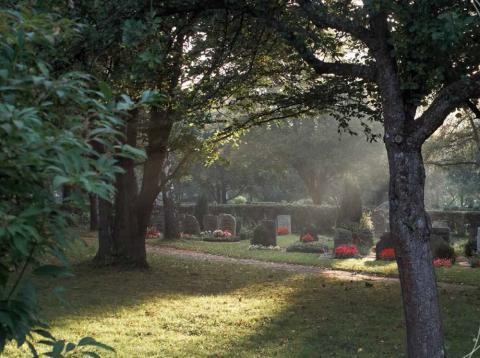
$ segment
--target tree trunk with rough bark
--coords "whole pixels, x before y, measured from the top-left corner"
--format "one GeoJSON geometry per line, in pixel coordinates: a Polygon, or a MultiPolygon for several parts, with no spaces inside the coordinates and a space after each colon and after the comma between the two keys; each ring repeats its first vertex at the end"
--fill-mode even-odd
{"type": "Polygon", "coordinates": [[[432,256],[429,243],[430,237],[428,217],[424,205],[424,190],[425,178],[424,167],[420,148],[411,148],[407,146],[396,148],[387,145],[390,169],[390,191],[389,195],[390,211],[390,223],[391,231],[397,240],[396,254],[402,290],[404,310],[407,330],[407,348],[409,357],[445,357],[440,307],[437,290],[435,273],[432,263],[432,256]]]}
{"type": "Polygon", "coordinates": [[[96,231],[98,228],[98,199],[97,195],[91,194],[89,194],[89,200],[90,220],[90,231],[96,231]]]}
{"type": "Polygon", "coordinates": [[[97,266],[104,266],[110,264],[113,256],[112,235],[113,225],[112,208],[112,204],[106,200],[100,198],[98,201],[98,249],[96,254],[93,260],[97,266]]]}
{"type": "Polygon", "coordinates": [[[176,239],[180,237],[180,233],[178,220],[175,205],[173,194],[170,189],[166,189],[162,191],[162,196],[164,212],[164,239],[169,240],[176,239]]]}

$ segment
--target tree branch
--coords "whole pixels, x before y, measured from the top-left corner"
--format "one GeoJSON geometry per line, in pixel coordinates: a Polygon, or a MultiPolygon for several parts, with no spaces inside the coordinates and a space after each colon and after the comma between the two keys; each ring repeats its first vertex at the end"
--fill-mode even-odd
{"type": "Polygon", "coordinates": [[[446,117],[454,110],[464,104],[467,99],[471,98],[480,97],[480,72],[467,79],[463,79],[455,81],[441,89],[426,111],[424,112],[420,118],[415,121],[416,126],[413,138],[416,143],[421,144],[433,134],[443,123],[446,117]]]}
{"type": "Polygon", "coordinates": [[[301,8],[303,15],[307,17],[314,25],[320,28],[331,28],[349,34],[353,37],[365,43],[368,47],[372,47],[374,44],[374,38],[369,30],[343,17],[343,18],[338,17],[329,13],[324,5],[320,3],[313,5],[311,0],[299,0],[298,2],[301,8]]]}

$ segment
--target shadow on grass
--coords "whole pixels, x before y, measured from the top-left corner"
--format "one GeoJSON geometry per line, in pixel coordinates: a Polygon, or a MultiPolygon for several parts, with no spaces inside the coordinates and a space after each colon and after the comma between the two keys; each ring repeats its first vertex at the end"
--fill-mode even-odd
{"type": "MultiPolygon", "coordinates": [[[[72,306],[60,308],[50,298],[46,300],[48,315],[60,321],[64,319],[76,321],[78,330],[91,323],[90,318],[96,322],[91,334],[101,339],[102,330],[110,329],[116,338],[106,341],[116,346],[121,357],[131,355],[127,350],[136,344],[150,344],[155,347],[143,350],[145,356],[170,356],[187,357],[196,356],[249,357],[404,357],[404,327],[399,286],[395,283],[376,282],[367,284],[362,281],[338,281],[317,276],[290,273],[228,263],[209,262],[155,254],[150,256],[151,270],[143,272],[123,272],[107,269],[95,270],[85,263],[76,267],[77,276],[61,281],[68,290],[67,297],[72,306]],[[124,318],[128,309],[132,318],[124,318]]],[[[450,356],[462,356],[467,352],[478,323],[471,318],[478,317],[478,292],[444,293],[442,299],[447,339],[447,350],[450,356]]],[[[138,356],[143,356],[139,347],[138,356]]]]}

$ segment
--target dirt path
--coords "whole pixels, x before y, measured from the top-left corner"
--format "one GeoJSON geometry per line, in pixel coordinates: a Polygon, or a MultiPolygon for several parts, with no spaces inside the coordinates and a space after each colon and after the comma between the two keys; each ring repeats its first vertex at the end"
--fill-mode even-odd
{"type": "MultiPolygon", "coordinates": [[[[230,263],[253,266],[261,268],[279,270],[283,270],[291,272],[300,273],[317,274],[327,278],[333,278],[348,281],[370,281],[393,282],[398,282],[398,278],[380,276],[372,274],[359,273],[347,271],[304,265],[264,261],[252,259],[237,258],[206,253],[164,246],[155,246],[147,245],[147,250],[151,252],[168,255],[205,261],[214,262],[230,263]]],[[[455,291],[467,289],[479,289],[475,286],[451,283],[440,282],[439,287],[451,291],[455,291]]]]}

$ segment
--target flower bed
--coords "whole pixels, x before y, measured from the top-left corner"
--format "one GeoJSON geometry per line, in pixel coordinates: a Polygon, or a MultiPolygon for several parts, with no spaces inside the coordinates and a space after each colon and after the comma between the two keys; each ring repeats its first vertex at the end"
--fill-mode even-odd
{"type": "Polygon", "coordinates": [[[156,239],[161,237],[161,234],[155,227],[151,226],[149,227],[147,227],[146,238],[147,239],[156,239]]]}
{"type": "Polygon", "coordinates": [[[328,248],[323,244],[319,242],[296,242],[286,248],[287,253],[288,252],[292,252],[313,253],[324,253],[328,252],[328,248]]]}
{"type": "Polygon", "coordinates": [[[395,249],[393,248],[385,248],[380,252],[379,257],[379,259],[382,260],[395,260],[395,249]]]}
{"type": "Polygon", "coordinates": [[[277,235],[280,236],[287,235],[289,234],[289,230],[288,227],[284,227],[282,226],[277,228],[277,235]]]}
{"type": "Polygon", "coordinates": [[[446,259],[438,258],[434,260],[433,263],[435,267],[452,267],[452,259],[446,259]]]}
{"type": "Polygon", "coordinates": [[[231,232],[227,230],[216,230],[212,232],[211,231],[207,231],[200,233],[203,241],[212,242],[236,242],[241,240],[241,238],[240,237],[232,236],[231,232]]]}
{"type": "Polygon", "coordinates": [[[314,235],[313,237],[310,233],[306,233],[308,234],[303,235],[300,239],[301,242],[306,243],[310,242],[314,242],[315,240],[314,235]]]}
{"type": "Polygon", "coordinates": [[[359,254],[358,249],[355,245],[341,245],[334,249],[335,258],[352,258],[358,255],[359,254]]]}
{"type": "Polygon", "coordinates": [[[272,246],[254,245],[250,245],[248,248],[248,250],[271,250],[280,251],[281,249],[281,247],[277,245],[278,246],[272,246]]]}

